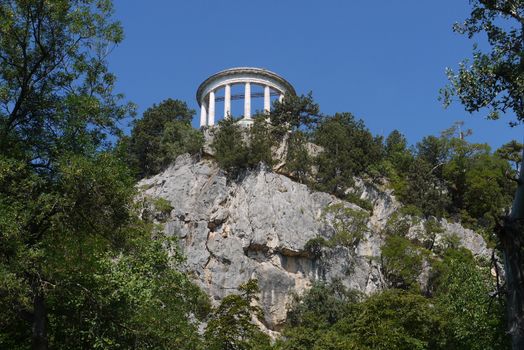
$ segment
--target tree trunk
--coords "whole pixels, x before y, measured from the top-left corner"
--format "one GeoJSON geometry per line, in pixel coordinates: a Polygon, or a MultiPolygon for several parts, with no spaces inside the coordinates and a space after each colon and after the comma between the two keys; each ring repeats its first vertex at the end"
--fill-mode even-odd
{"type": "Polygon", "coordinates": [[[33,310],[32,333],[32,350],[48,350],[47,329],[47,313],[45,305],[45,301],[43,292],[39,286],[34,282],[33,289],[34,297],[33,304],[34,310],[33,310]]]}
{"type": "Polygon", "coordinates": [[[523,154],[523,161],[518,181],[518,185],[510,215],[505,221],[499,236],[504,254],[504,265],[507,290],[507,305],[508,331],[511,338],[512,350],[524,350],[524,294],[523,251],[524,205],[524,152],[523,154]]]}
{"type": "Polygon", "coordinates": [[[511,339],[513,350],[524,350],[524,278],[522,268],[522,226],[519,222],[507,219],[502,230],[501,241],[504,253],[504,261],[507,290],[507,306],[508,328],[511,339]]]}

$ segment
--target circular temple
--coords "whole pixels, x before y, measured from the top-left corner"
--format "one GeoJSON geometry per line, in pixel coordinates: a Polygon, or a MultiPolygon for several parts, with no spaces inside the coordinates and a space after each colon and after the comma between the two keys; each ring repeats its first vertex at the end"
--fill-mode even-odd
{"type": "Polygon", "coordinates": [[[251,67],[239,67],[221,71],[207,78],[199,87],[196,94],[196,98],[198,103],[201,108],[200,126],[213,126],[215,122],[215,103],[216,99],[215,95],[218,90],[224,89],[224,118],[231,118],[231,86],[238,84],[244,84],[244,95],[238,96],[234,98],[242,97],[244,100],[244,117],[241,122],[248,125],[252,124],[251,113],[251,85],[259,85],[264,87],[264,112],[269,113],[271,106],[271,96],[277,94],[281,101],[285,94],[297,95],[294,89],[290,83],[276,73],[264,69],[251,67]]]}

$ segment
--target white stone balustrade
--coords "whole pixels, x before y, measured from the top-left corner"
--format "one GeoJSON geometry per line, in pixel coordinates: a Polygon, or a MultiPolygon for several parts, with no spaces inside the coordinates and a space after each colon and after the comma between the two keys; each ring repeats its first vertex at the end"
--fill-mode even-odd
{"type": "Polygon", "coordinates": [[[224,118],[231,118],[231,86],[238,84],[244,84],[244,95],[235,97],[243,97],[244,101],[244,118],[240,121],[245,125],[249,125],[252,123],[251,114],[251,86],[256,85],[263,86],[264,90],[263,96],[264,100],[264,111],[269,114],[271,106],[271,94],[279,95],[279,102],[283,99],[285,94],[296,94],[292,85],[283,78],[275,73],[264,69],[249,67],[241,67],[226,70],[216,73],[204,81],[199,87],[197,91],[197,101],[201,108],[200,127],[215,125],[215,113],[216,95],[217,91],[224,89],[224,118]]]}

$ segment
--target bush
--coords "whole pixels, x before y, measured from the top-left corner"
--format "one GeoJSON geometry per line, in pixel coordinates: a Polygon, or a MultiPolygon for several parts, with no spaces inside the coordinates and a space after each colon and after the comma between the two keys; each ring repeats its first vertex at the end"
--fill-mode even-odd
{"type": "Polygon", "coordinates": [[[156,198],[153,203],[156,210],[163,214],[169,214],[173,209],[173,208],[170,202],[167,200],[163,198],[156,198]]]}
{"type": "Polygon", "coordinates": [[[322,248],[328,246],[329,244],[327,240],[322,237],[318,237],[311,239],[305,244],[304,249],[307,252],[311,255],[316,258],[320,257],[322,253],[322,248]]]}
{"type": "Polygon", "coordinates": [[[343,206],[345,204],[336,204],[327,207],[322,214],[323,219],[325,223],[332,226],[334,230],[334,234],[327,242],[328,246],[332,247],[337,246],[343,246],[349,248],[355,248],[364,237],[364,235],[367,230],[367,223],[369,219],[369,213],[361,210],[357,210],[343,206]]]}
{"type": "Polygon", "coordinates": [[[204,333],[205,345],[205,349],[214,350],[242,349],[245,350],[267,350],[271,349],[269,336],[262,332],[257,325],[253,324],[253,317],[261,321],[263,317],[261,308],[255,305],[259,300],[258,296],[259,292],[258,284],[256,279],[252,279],[239,287],[240,294],[231,294],[223,298],[217,309],[215,309],[204,333]]]}
{"type": "Polygon", "coordinates": [[[508,349],[508,338],[505,331],[504,308],[503,300],[493,296],[495,288],[489,268],[479,267],[470,251],[463,249],[448,249],[445,254],[443,260],[435,264],[433,275],[433,286],[436,299],[436,306],[445,321],[443,325],[448,336],[448,348],[457,349],[488,350],[508,349]]]}
{"type": "Polygon", "coordinates": [[[386,236],[391,236],[395,235],[403,237],[407,235],[412,224],[413,219],[409,216],[404,215],[401,209],[400,211],[392,214],[385,226],[383,233],[386,236]]]}
{"type": "Polygon", "coordinates": [[[373,211],[373,203],[370,201],[365,199],[359,198],[361,197],[357,194],[351,192],[346,195],[344,199],[347,201],[357,205],[357,206],[368,211],[369,211],[371,215],[373,211]]]}
{"type": "Polygon", "coordinates": [[[406,238],[394,235],[386,238],[385,244],[381,247],[381,258],[384,274],[391,287],[407,290],[418,290],[418,278],[422,271],[423,261],[427,256],[427,252],[422,248],[415,245],[406,238]]]}
{"type": "Polygon", "coordinates": [[[295,299],[288,314],[288,324],[284,330],[283,336],[277,344],[277,349],[290,350],[307,349],[324,350],[361,350],[420,349],[445,349],[437,346],[442,339],[442,335],[440,331],[440,318],[429,300],[419,295],[396,290],[391,290],[378,293],[361,301],[361,296],[353,291],[347,291],[339,282],[331,285],[315,285],[303,297],[295,299]]]}

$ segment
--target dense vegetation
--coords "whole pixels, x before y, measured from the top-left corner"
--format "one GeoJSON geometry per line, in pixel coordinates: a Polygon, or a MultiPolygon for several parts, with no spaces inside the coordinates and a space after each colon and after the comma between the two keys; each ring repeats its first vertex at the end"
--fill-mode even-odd
{"type": "MultiPolygon", "coordinates": [[[[475,45],[473,51],[473,56],[471,60],[466,59],[461,62],[457,71],[451,69],[447,71],[450,84],[441,90],[444,103],[449,104],[456,96],[467,112],[477,112],[487,113],[487,119],[497,119],[504,114],[512,119],[510,125],[514,126],[524,122],[524,48],[522,44],[524,36],[524,1],[520,0],[477,0],[469,2],[472,8],[469,17],[462,23],[457,23],[454,27],[454,31],[472,38],[484,38],[486,46],[482,49],[475,45]]],[[[511,211],[497,227],[497,237],[505,262],[507,312],[508,318],[508,332],[511,338],[511,347],[515,350],[524,348],[524,275],[524,232],[522,224],[524,217],[524,172],[520,171],[511,211]]]]}
{"type": "Polygon", "coordinates": [[[189,109],[186,103],[179,100],[168,99],[151,107],[145,111],[141,119],[135,121],[130,137],[125,136],[120,139],[117,152],[132,170],[137,178],[147,177],[159,173],[175,160],[177,156],[186,153],[194,154],[199,152],[203,144],[203,135],[191,126],[194,110],[189,109]]]}
{"type": "Polygon", "coordinates": [[[120,135],[117,125],[131,111],[112,90],[116,78],[108,72],[103,52],[123,38],[120,25],[113,21],[110,1],[13,1],[0,2],[0,349],[63,349],[94,348],[111,349],[183,347],[192,348],[199,340],[194,319],[203,318],[208,308],[206,298],[177,267],[182,258],[173,245],[170,256],[165,248],[172,244],[150,223],[139,219],[134,202],[134,180],[127,165],[114,155],[108,139],[120,135]]]}
{"type": "MultiPolygon", "coordinates": [[[[135,179],[158,174],[182,153],[201,154],[204,136],[190,125],[194,113],[183,101],[168,99],[148,109],[126,138],[118,128],[119,122],[133,112],[113,90],[115,78],[107,69],[104,52],[122,39],[122,27],[113,20],[110,0],[8,0],[0,2],[0,349],[69,349],[84,348],[119,349],[507,349],[500,289],[490,272],[490,262],[476,261],[470,253],[459,248],[453,238],[437,247],[431,237],[439,230],[437,218],[457,220],[482,232],[490,243],[498,243],[493,234],[503,214],[508,210],[515,187],[514,176],[522,146],[513,140],[494,152],[486,145],[469,142],[459,123],[437,136],[427,136],[411,148],[402,134],[394,130],[386,139],[372,135],[363,122],[348,112],[325,117],[311,96],[288,96],[281,102],[276,102],[270,115],[257,115],[251,129],[242,129],[232,120],[222,120],[212,134],[216,161],[233,180],[262,163],[320,191],[325,191],[360,205],[365,211],[349,210],[341,205],[328,208],[325,215],[331,217],[336,233],[330,241],[314,241],[307,247],[318,258],[329,247],[353,247],[362,239],[371,206],[349,190],[358,176],[374,186],[391,189],[406,206],[403,212],[391,219],[383,233],[385,241],[380,262],[390,289],[367,298],[337,283],[317,285],[290,306],[288,323],[274,345],[253,321],[261,318],[256,280],[249,281],[214,308],[179,266],[183,260],[175,241],[164,235],[147,214],[151,207],[164,215],[172,209],[166,201],[136,202],[135,179]],[[425,237],[411,238],[406,234],[407,221],[425,219],[425,237]],[[421,287],[418,278],[424,266],[430,266],[428,284],[421,287]],[[203,320],[208,327],[199,332],[203,320]]],[[[511,91],[510,98],[497,103],[495,109],[515,108],[518,97],[511,91]]],[[[484,68],[479,61],[475,69],[484,68]]]]}
{"type": "Polygon", "coordinates": [[[277,349],[385,349],[507,349],[507,341],[504,335],[504,324],[501,318],[501,305],[493,302],[489,296],[490,288],[489,275],[486,269],[479,269],[466,251],[450,250],[441,264],[433,286],[433,296],[429,298],[409,290],[391,289],[366,298],[347,290],[337,281],[329,285],[318,284],[301,297],[297,297],[288,315],[289,321],[283,332],[283,338],[277,342],[277,349]]]}
{"type": "Polygon", "coordinates": [[[254,168],[261,162],[269,166],[282,163],[278,170],[316,190],[324,191],[365,206],[349,189],[357,176],[378,187],[388,187],[394,190],[395,195],[417,215],[427,218],[431,216],[442,217],[461,222],[484,233],[490,241],[497,221],[509,208],[515,188],[516,163],[523,145],[512,141],[493,152],[488,145],[468,142],[467,137],[471,134],[470,130],[462,131],[463,124],[459,122],[437,136],[425,137],[411,148],[402,134],[396,130],[392,132],[385,139],[372,135],[363,122],[349,113],[338,113],[333,116],[311,116],[310,105],[318,107],[309,96],[289,97],[277,104],[269,119],[264,115],[256,116],[254,125],[249,133],[231,120],[224,120],[219,123],[212,146],[215,150],[218,163],[234,177],[245,170],[254,168]],[[302,115],[301,119],[287,121],[283,116],[291,116],[293,112],[302,115]],[[286,147],[286,153],[278,159],[275,151],[279,147],[286,147]]]}
{"type": "MultiPolygon", "coordinates": [[[[303,296],[296,296],[288,315],[288,322],[283,332],[283,337],[277,343],[277,349],[504,349],[508,347],[508,339],[505,334],[504,299],[495,296],[498,290],[496,281],[490,273],[490,262],[476,260],[469,251],[459,247],[453,236],[437,247],[430,236],[441,229],[435,220],[426,222],[424,230],[414,237],[407,234],[414,218],[403,212],[391,217],[383,233],[386,242],[381,249],[380,263],[389,289],[368,297],[346,289],[338,280],[328,284],[317,284],[303,296]],[[421,283],[420,276],[425,268],[429,271],[427,283],[421,283]]],[[[355,215],[350,212],[342,213],[337,206],[336,215],[355,215]]],[[[345,241],[339,245],[351,246],[355,242],[345,241]]],[[[317,254],[322,255],[322,248],[317,254]]]]}
{"type": "MultiPolygon", "coordinates": [[[[275,110],[279,117],[258,116],[253,130],[263,130],[263,143],[257,141],[257,132],[250,133],[230,120],[223,121],[215,132],[214,146],[218,163],[236,179],[243,172],[257,167],[260,162],[270,165],[281,163],[279,170],[316,190],[326,191],[357,204],[369,211],[372,207],[349,190],[357,176],[380,188],[390,188],[405,205],[404,209],[392,217],[383,233],[385,240],[381,256],[382,270],[390,289],[367,298],[345,289],[340,284],[328,285],[319,284],[304,296],[297,298],[290,310],[289,321],[276,345],[277,349],[503,349],[509,346],[505,331],[503,290],[491,274],[492,261],[475,261],[470,252],[460,249],[454,236],[447,237],[447,241],[435,247],[435,235],[442,230],[437,222],[439,218],[457,221],[482,233],[490,244],[496,245],[495,228],[509,208],[515,187],[516,162],[523,146],[513,141],[493,152],[488,145],[468,142],[469,130],[463,131],[463,123],[457,123],[437,136],[427,136],[410,148],[403,134],[395,130],[385,139],[373,136],[362,121],[347,113],[340,113],[333,116],[319,116],[317,108],[314,116],[296,106],[315,105],[310,95],[285,99],[275,110]],[[408,236],[407,228],[423,218],[425,230],[415,238],[408,236]],[[430,268],[429,284],[421,286],[420,277],[423,270],[430,268]],[[305,116],[303,123],[300,118],[289,122],[283,117],[293,113],[305,116]],[[275,150],[283,145],[288,151],[278,159],[275,150]],[[274,119],[283,124],[273,124],[274,119]]],[[[327,209],[325,215],[330,215],[336,234],[328,241],[321,238],[311,240],[305,248],[314,256],[320,259],[324,248],[338,246],[355,247],[365,231],[366,213],[337,206],[327,209]]]]}

